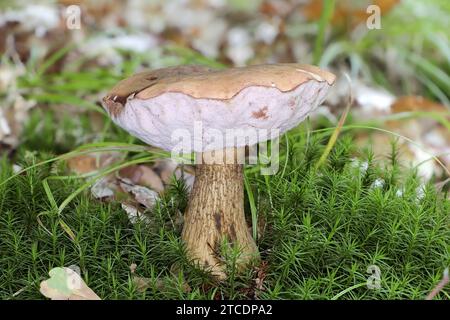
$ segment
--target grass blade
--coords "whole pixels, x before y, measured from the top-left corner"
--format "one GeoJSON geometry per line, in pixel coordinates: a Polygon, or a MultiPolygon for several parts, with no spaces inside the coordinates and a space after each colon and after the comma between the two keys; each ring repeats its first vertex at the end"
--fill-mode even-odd
{"type": "Polygon", "coordinates": [[[325,32],[333,14],[335,4],[335,0],[323,0],[323,4],[322,13],[320,18],[318,22],[318,34],[315,41],[313,57],[313,63],[316,64],[320,61],[320,58],[323,52],[323,48],[325,39],[325,32]]]}
{"type": "Polygon", "coordinates": [[[244,182],[245,188],[247,193],[251,211],[252,223],[252,231],[253,237],[256,242],[257,238],[257,231],[258,217],[253,192],[249,183],[247,175],[244,170],[244,182]]]}
{"type": "MultiPolygon", "coordinates": [[[[353,104],[353,95],[351,89],[350,91],[349,100],[347,105],[344,111],[339,120],[337,125],[332,134],[324,151],[315,166],[316,170],[325,162],[328,156],[336,142],[339,135],[345,122],[349,112],[353,104]]],[[[350,84],[351,82],[350,77],[346,74],[345,75],[350,84]]]]}

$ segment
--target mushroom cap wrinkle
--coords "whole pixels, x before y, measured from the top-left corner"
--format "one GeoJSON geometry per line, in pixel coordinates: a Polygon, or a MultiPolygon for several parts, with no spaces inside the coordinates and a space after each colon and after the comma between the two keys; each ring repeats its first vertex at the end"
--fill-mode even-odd
{"type": "Polygon", "coordinates": [[[276,137],[298,125],[324,100],[328,90],[334,82],[336,76],[313,66],[298,64],[268,64],[222,70],[214,70],[201,66],[180,66],[139,73],[118,83],[103,100],[103,104],[115,123],[148,144],[170,151],[180,145],[180,138],[188,139],[188,143],[183,145],[183,152],[199,152],[251,145],[276,137]],[[232,139],[225,139],[229,133],[236,137],[232,139]]]}

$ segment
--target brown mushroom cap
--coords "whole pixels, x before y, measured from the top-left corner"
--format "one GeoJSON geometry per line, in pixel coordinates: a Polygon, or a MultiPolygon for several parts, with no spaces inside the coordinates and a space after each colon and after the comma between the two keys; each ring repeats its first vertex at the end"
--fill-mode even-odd
{"type": "Polygon", "coordinates": [[[314,66],[302,64],[287,63],[285,64],[273,64],[259,65],[221,70],[215,70],[202,66],[182,66],[172,67],[143,72],[139,73],[119,82],[110,92],[107,96],[122,104],[126,103],[126,98],[132,94],[136,93],[136,98],[147,99],[154,97],[166,92],[178,92],[197,98],[219,99],[223,100],[230,99],[246,87],[255,86],[275,87],[282,91],[290,91],[308,80],[325,81],[331,86],[335,80],[335,75],[314,66]]]}
{"type": "Polygon", "coordinates": [[[114,100],[125,103],[128,96],[132,94],[140,92],[145,89],[153,86],[163,81],[169,83],[177,79],[181,80],[185,76],[191,76],[198,73],[203,74],[213,70],[205,66],[193,65],[186,65],[184,66],[178,66],[146,71],[135,74],[121,81],[111,89],[107,96],[112,98],[116,97],[114,100]]]}

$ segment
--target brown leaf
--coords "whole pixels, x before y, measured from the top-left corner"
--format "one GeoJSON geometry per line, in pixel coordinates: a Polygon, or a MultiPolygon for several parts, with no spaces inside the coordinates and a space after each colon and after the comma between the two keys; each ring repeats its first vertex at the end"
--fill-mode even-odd
{"type": "Polygon", "coordinates": [[[134,184],[144,186],[149,188],[160,193],[164,191],[164,187],[163,183],[161,179],[152,169],[147,166],[143,165],[134,165],[125,168],[119,171],[119,175],[123,178],[127,178],[134,184]]]}
{"type": "Polygon", "coordinates": [[[85,154],[73,157],[67,160],[68,168],[72,171],[78,174],[85,174],[95,172],[117,162],[120,158],[120,154],[113,152],[109,153],[97,153],[85,154]]]}
{"type": "Polygon", "coordinates": [[[151,280],[148,278],[136,276],[133,276],[132,279],[133,284],[136,286],[136,290],[139,292],[144,292],[149,288],[151,287],[151,280]]]}
{"type": "Polygon", "coordinates": [[[119,176],[122,178],[126,178],[130,180],[133,184],[138,184],[138,182],[140,179],[142,175],[141,169],[140,171],[138,165],[133,165],[124,168],[119,171],[119,176]]]}
{"type": "Polygon", "coordinates": [[[158,192],[162,192],[164,190],[164,186],[162,181],[160,177],[150,168],[146,166],[141,165],[140,168],[142,175],[139,181],[138,182],[139,185],[146,186],[158,192]]]}
{"type": "Polygon", "coordinates": [[[160,177],[164,184],[169,184],[177,166],[176,162],[170,159],[164,159],[156,161],[152,168],[160,177]]]}
{"type": "MultiPolygon", "coordinates": [[[[336,1],[332,19],[332,24],[336,26],[351,28],[351,29],[360,23],[366,21],[370,14],[366,12],[367,7],[372,4],[378,6],[382,15],[386,14],[395,7],[400,0],[375,0],[373,1],[336,1]]],[[[310,0],[310,2],[301,9],[307,19],[315,21],[319,19],[323,10],[323,1],[310,0]]]]}
{"type": "Polygon", "coordinates": [[[148,289],[152,287],[154,285],[157,289],[162,290],[164,289],[164,282],[160,279],[156,279],[155,283],[153,284],[152,285],[152,280],[149,278],[138,276],[136,273],[137,265],[133,262],[130,266],[130,271],[132,275],[132,281],[134,285],[135,285],[138,292],[144,292],[148,289]]]}
{"type": "Polygon", "coordinates": [[[418,111],[426,111],[442,113],[449,113],[448,108],[441,104],[427,99],[421,96],[404,96],[396,99],[396,101],[392,104],[391,109],[393,113],[407,112],[418,111]]]}
{"type": "Polygon", "coordinates": [[[161,178],[162,182],[166,185],[170,184],[173,176],[177,179],[181,179],[183,177],[186,184],[191,191],[195,178],[195,170],[192,166],[186,165],[179,165],[171,159],[163,159],[156,162],[153,167],[153,171],[157,173],[161,178]]]}
{"type": "Polygon", "coordinates": [[[79,174],[83,174],[93,172],[97,170],[96,159],[90,155],[81,155],[70,159],[67,161],[69,169],[74,172],[79,174]]]}
{"type": "Polygon", "coordinates": [[[258,290],[263,290],[263,284],[265,279],[267,275],[268,265],[267,261],[262,261],[260,266],[256,268],[257,274],[257,276],[255,280],[256,288],[258,290]]]}

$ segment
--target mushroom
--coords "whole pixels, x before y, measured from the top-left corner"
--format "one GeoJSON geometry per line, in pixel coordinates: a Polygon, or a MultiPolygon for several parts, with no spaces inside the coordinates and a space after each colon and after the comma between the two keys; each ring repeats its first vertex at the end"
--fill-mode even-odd
{"type": "Polygon", "coordinates": [[[279,135],[296,126],[308,116],[324,99],[328,90],[334,82],[335,76],[314,66],[298,64],[267,64],[221,70],[214,70],[201,66],[178,66],[139,73],[118,83],[103,100],[103,105],[115,123],[148,144],[172,152],[179,142],[173,140],[174,133],[180,129],[194,135],[194,142],[188,151],[195,152],[198,164],[195,170],[195,180],[185,214],[182,238],[186,246],[188,256],[198,265],[220,278],[226,277],[224,262],[220,255],[220,245],[226,241],[239,246],[241,254],[237,264],[241,269],[259,257],[257,246],[248,229],[244,212],[243,165],[239,160],[246,147],[268,139],[267,136],[253,138],[216,141],[204,133],[211,129],[224,135],[228,129],[249,129],[266,130],[277,129],[279,135]],[[204,129],[199,137],[195,137],[195,122],[200,122],[204,129]]]}

